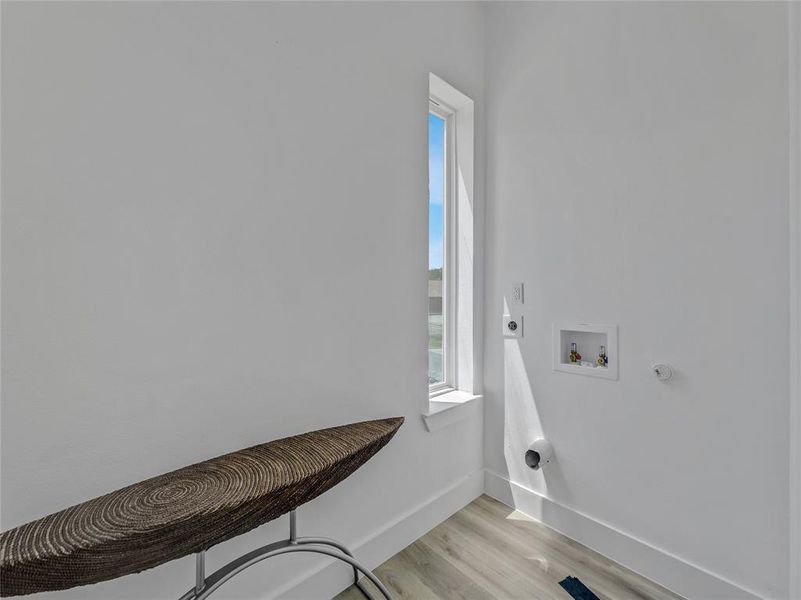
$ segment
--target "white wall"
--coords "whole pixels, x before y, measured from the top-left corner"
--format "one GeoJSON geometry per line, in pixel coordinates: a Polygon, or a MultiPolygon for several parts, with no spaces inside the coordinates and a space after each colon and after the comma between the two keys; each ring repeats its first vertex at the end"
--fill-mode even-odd
{"type": "MultiPolygon", "coordinates": [[[[364,419],[405,414],[407,422],[393,442],[355,476],[300,511],[300,530],[359,543],[482,467],[481,416],[426,434],[419,414],[427,391],[426,341],[427,129],[428,72],[433,71],[477,100],[479,132],[483,132],[483,24],[481,7],[469,4],[95,3],[2,3],[2,321],[2,528],[7,528],[124,485],[208,457],[289,434],[364,419]]],[[[59,595],[63,598],[175,598],[193,583],[193,561],[187,558],[139,575],[59,595]]],[[[256,567],[220,590],[221,597],[260,598],[321,561],[295,558],[256,567]]],[[[283,521],[212,550],[208,568],[287,532],[283,521]]],[[[483,168],[478,168],[476,190],[483,190],[483,168]]],[[[384,556],[362,556],[371,565],[384,556]]]]}
{"type": "Polygon", "coordinates": [[[487,238],[485,460],[489,470],[716,575],[767,597],[787,597],[788,458],[787,7],[780,3],[580,3],[492,4],[488,10],[487,39],[487,238]],[[551,371],[551,323],[558,320],[620,324],[620,381],[594,379],[551,371]],[[525,338],[504,342],[500,335],[502,301],[513,281],[526,282],[525,338]],[[558,462],[539,475],[524,469],[523,444],[542,430],[553,441],[558,462]],[[648,368],[656,360],[671,362],[678,373],[670,384],[658,383],[648,368]]]}
{"type": "Polygon", "coordinates": [[[790,525],[789,529],[790,543],[790,598],[801,598],[801,3],[790,3],[788,10],[789,131],[790,253],[790,397],[791,401],[789,422],[790,432],[790,525]]]}

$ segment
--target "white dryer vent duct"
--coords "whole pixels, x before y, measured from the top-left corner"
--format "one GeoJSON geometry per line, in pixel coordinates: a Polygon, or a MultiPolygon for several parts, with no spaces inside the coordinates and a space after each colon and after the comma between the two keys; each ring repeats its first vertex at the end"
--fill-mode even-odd
{"type": "Polygon", "coordinates": [[[538,470],[542,467],[550,462],[553,456],[553,447],[549,440],[541,438],[536,440],[530,445],[525,454],[525,462],[532,470],[538,470]]]}

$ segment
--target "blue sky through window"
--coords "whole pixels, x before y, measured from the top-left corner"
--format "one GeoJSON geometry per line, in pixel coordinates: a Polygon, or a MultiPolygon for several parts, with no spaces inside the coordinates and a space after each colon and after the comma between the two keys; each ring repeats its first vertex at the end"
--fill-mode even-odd
{"type": "Polygon", "coordinates": [[[429,112],[429,138],[428,142],[429,162],[429,269],[441,268],[443,264],[444,245],[443,241],[444,229],[444,146],[445,120],[429,112]]]}

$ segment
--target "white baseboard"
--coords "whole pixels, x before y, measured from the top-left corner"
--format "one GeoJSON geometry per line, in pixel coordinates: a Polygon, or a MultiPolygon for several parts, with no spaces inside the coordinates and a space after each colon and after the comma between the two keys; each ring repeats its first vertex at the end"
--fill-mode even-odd
{"type": "MultiPolygon", "coordinates": [[[[478,497],[484,492],[484,470],[480,469],[431,497],[384,526],[367,535],[350,548],[359,561],[372,570],[478,497]]],[[[329,561],[304,573],[269,595],[268,598],[290,598],[295,599],[330,598],[352,584],[352,572],[346,564],[329,561]]]]}
{"type": "Polygon", "coordinates": [[[555,502],[530,489],[510,481],[506,478],[490,471],[485,471],[485,490],[486,494],[532,517],[554,529],[632,570],[687,598],[695,600],[759,600],[759,596],[725,579],[592,518],[555,502]]]}

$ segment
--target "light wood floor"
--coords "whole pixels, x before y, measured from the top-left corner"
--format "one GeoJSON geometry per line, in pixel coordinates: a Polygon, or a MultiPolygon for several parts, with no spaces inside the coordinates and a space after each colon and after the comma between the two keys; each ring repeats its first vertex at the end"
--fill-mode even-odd
{"type": "MultiPolygon", "coordinates": [[[[503,599],[572,600],[570,596],[557,584],[569,574],[577,577],[602,600],[676,600],[680,597],[584,546],[486,496],[482,496],[381,565],[375,572],[396,599],[467,599],[472,600],[503,599]]],[[[352,586],[337,596],[335,600],[365,600],[356,588],[352,586]]],[[[366,585],[378,599],[379,595],[368,581],[366,585]]]]}

